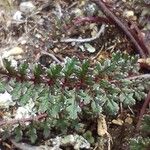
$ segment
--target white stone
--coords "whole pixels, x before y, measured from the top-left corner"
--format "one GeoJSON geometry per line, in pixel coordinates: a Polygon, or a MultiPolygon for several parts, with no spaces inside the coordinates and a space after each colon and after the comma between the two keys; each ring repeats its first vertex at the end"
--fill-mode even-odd
{"type": "Polygon", "coordinates": [[[29,99],[28,103],[24,106],[20,106],[17,110],[15,115],[15,119],[27,118],[31,116],[35,116],[36,114],[35,115],[34,105],[35,105],[33,101],[31,100],[33,99],[29,99]]]}
{"type": "Polygon", "coordinates": [[[35,38],[36,36],[39,40],[40,39],[42,38],[41,34],[37,34],[39,33],[35,34],[35,38]]]}
{"type": "Polygon", "coordinates": [[[20,43],[23,45],[27,43],[27,41],[26,40],[22,40],[20,43]]]}
{"type": "Polygon", "coordinates": [[[13,16],[13,20],[18,21],[22,21],[22,12],[20,11],[16,11],[14,15],[13,16]]]}
{"type": "Polygon", "coordinates": [[[2,54],[2,58],[8,58],[10,56],[19,55],[24,53],[23,49],[20,47],[15,47],[9,50],[10,51],[5,51],[3,55],[2,54]]]}
{"type": "Polygon", "coordinates": [[[134,12],[130,10],[126,10],[123,14],[125,17],[130,18],[128,17],[133,17],[134,16],[134,12]]]}
{"type": "Polygon", "coordinates": [[[22,107],[19,107],[16,112],[15,119],[27,118],[30,117],[29,112],[26,108],[22,107]]]}
{"type": "Polygon", "coordinates": [[[13,68],[17,69],[17,61],[13,59],[10,58],[8,59],[11,63],[11,67],[15,67],[13,68]]]}
{"type": "Polygon", "coordinates": [[[14,103],[12,99],[12,97],[6,90],[4,93],[0,93],[0,108],[10,108],[8,107],[14,104],[14,103]]]}
{"type": "Polygon", "coordinates": [[[72,11],[72,13],[76,16],[74,17],[79,17],[83,16],[83,11],[81,9],[77,8],[72,11]]]}
{"type": "Polygon", "coordinates": [[[20,11],[25,13],[26,14],[30,13],[34,11],[36,7],[35,8],[34,4],[30,1],[26,2],[22,2],[19,7],[20,7],[20,11]]]}

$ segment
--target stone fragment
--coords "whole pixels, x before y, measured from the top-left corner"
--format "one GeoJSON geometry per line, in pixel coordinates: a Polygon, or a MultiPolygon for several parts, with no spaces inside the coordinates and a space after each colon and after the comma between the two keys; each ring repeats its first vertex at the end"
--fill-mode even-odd
{"type": "Polygon", "coordinates": [[[35,6],[31,1],[26,1],[28,2],[22,2],[19,7],[21,12],[22,12],[26,14],[30,13],[34,11],[36,7],[35,6]]]}
{"type": "Polygon", "coordinates": [[[16,22],[22,21],[23,15],[22,17],[22,12],[20,11],[16,11],[13,16],[13,20],[18,21],[16,22]]]}
{"type": "Polygon", "coordinates": [[[10,56],[14,56],[19,55],[24,53],[23,49],[20,47],[15,47],[9,50],[10,51],[5,51],[3,55],[2,54],[2,58],[8,58],[10,56]]]}

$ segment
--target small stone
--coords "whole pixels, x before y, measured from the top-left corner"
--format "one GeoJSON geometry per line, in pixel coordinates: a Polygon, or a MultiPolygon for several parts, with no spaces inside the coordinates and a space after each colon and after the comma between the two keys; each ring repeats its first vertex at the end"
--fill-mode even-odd
{"type": "Polygon", "coordinates": [[[20,43],[23,45],[27,43],[27,41],[26,40],[22,40],[20,43]]]}
{"type": "Polygon", "coordinates": [[[36,7],[34,5],[31,1],[26,1],[28,2],[22,2],[19,7],[21,12],[24,12],[26,14],[30,13],[34,11],[36,7]]]}
{"type": "Polygon", "coordinates": [[[125,17],[129,18],[134,16],[134,12],[130,10],[126,10],[123,14],[125,17]]]}
{"type": "Polygon", "coordinates": [[[12,97],[6,90],[4,93],[0,93],[0,108],[10,108],[8,107],[14,104],[12,98],[12,97]]]}
{"type": "Polygon", "coordinates": [[[132,124],[133,123],[133,119],[131,117],[128,117],[125,119],[125,123],[132,124]]]}
{"type": "Polygon", "coordinates": [[[95,23],[91,24],[90,23],[90,28],[92,31],[91,32],[91,36],[94,37],[97,35],[98,31],[98,29],[95,23]]]}
{"type": "Polygon", "coordinates": [[[98,10],[99,10],[97,5],[94,3],[89,3],[85,5],[84,10],[84,14],[87,16],[93,16],[97,14],[98,14],[98,10]]]}
{"type": "Polygon", "coordinates": [[[42,18],[38,20],[38,24],[41,25],[45,24],[44,23],[44,18],[43,20],[42,18]]]}
{"type": "Polygon", "coordinates": [[[14,58],[17,60],[20,60],[24,57],[22,55],[18,55],[14,58]]]}
{"type": "Polygon", "coordinates": [[[59,49],[57,47],[52,50],[56,53],[60,52],[59,51],[59,49]]]}
{"type": "Polygon", "coordinates": [[[38,34],[38,32],[35,36],[36,38],[41,39],[42,38],[41,34],[38,34]]]}
{"type": "Polygon", "coordinates": [[[96,51],[95,47],[94,47],[88,43],[85,43],[84,45],[87,51],[91,53],[94,53],[96,51]]]}
{"type": "Polygon", "coordinates": [[[122,126],[124,122],[122,121],[124,120],[122,120],[118,118],[119,119],[114,119],[113,118],[112,123],[116,125],[122,126]]]}
{"type": "Polygon", "coordinates": [[[17,68],[17,64],[18,64],[16,60],[12,58],[7,59],[11,62],[11,67],[15,68],[16,69],[17,68]]]}
{"type": "Polygon", "coordinates": [[[13,16],[13,20],[18,21],[22,21],[23,15],[22,17],[22,12],[20,11],[16,11],[14,15],[13,16]]]}
{"type": "Polygon", "coordinates": [[[77,8],[73,10],[72,13],[73,15],[74,13],[75,17],[79,17],[83,16],[83,11],[81,9],[77,8]]]}
{"type": "Polygon", "coordinates": [[[23,54],[24,52],[22,48],[18,47],[15,47],[9,50],[10,51],[5,51],[3,55],[2,54],[2,58],[8,58],[9,56],[13,56],[23,54]]]}

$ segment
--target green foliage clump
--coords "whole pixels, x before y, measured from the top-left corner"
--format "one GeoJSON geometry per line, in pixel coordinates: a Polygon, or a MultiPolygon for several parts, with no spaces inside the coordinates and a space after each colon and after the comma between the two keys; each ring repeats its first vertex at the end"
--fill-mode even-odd
{"type": "MultiPolygon", "coordinates": [[[[43,122],[39,123],[43,128],[45,137],[49,136],[46,135],[49,128],[55,127],[63,132],[67,132],[67,128],[69,128],[71,123],[74,130],[79,122],[86,117],[95,118],[100,113],[104,113],[110,115],[116,115],[118,112],[121,106],[125,107],[132,106],[138,101],[142,100],[145,96],[147,91],[150,87],[150,81],[145,79],[137,79],[139,78],[131,79],[128,77],[133,76],[139,76],[139,67],[137,63],[137,57],[133,57],[123,53],[117,52],[119,53],[113,53],[112,57],[97,63],[93,65],[90,64],[89,60],[84,60],[81,62],[75,58],[68,58],[63,65],[61,64],[51,64],[49,68],[44,68],[39,65],[35,65],[34,69],[29,69],[29,65],[25,63],[20,65],[18,69],[12,68],[10,63],[6,60],[5,65],[7,72],[1,71],[2,74],[5,74],[5,78],[6,80],[0,81],[0,91],[4,91],[6,90],[10,92],[15,103],[14,107],[24,107],[29,105],[29,101],[32,101],[33,105],[30,108],[30,115],[34,114],[35,115],[45,113],[47,113],[47,118],[43,122]]],[[[36,126],[34,122],[32,122],[29,129],[30,129],[28,133],[29,135],[33,134],[31,141],[33,142],[37,139],[36,132],[36,126]]],[[[19,131],[19,136],[21,136],[23,132],[19,131]]]]}

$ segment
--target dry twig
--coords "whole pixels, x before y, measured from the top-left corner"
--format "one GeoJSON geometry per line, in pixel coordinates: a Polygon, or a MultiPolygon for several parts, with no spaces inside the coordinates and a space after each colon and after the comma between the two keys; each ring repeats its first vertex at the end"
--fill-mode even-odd
{"type": "Polygon", "coordinates": [[[99,31],[96,35],[95,37],[83,39],[75,39],[71,38],[67,39],[61,39],[60,42],[70,43],[71,42],[76,42],[81,43],[90,42],[100,37],[101,34],[104,33],[105,28],[105,24],[102,24],[102,25],[99,31]]]}
{"type": "Polygon", "coordinates": [[[59,61],[55,55],[51,53],[49,53],[45,51],[41,51],[41,53],[49,56],[55,61],[59,64],[61,65],[62,64],[61,61],[59,61]]]}

